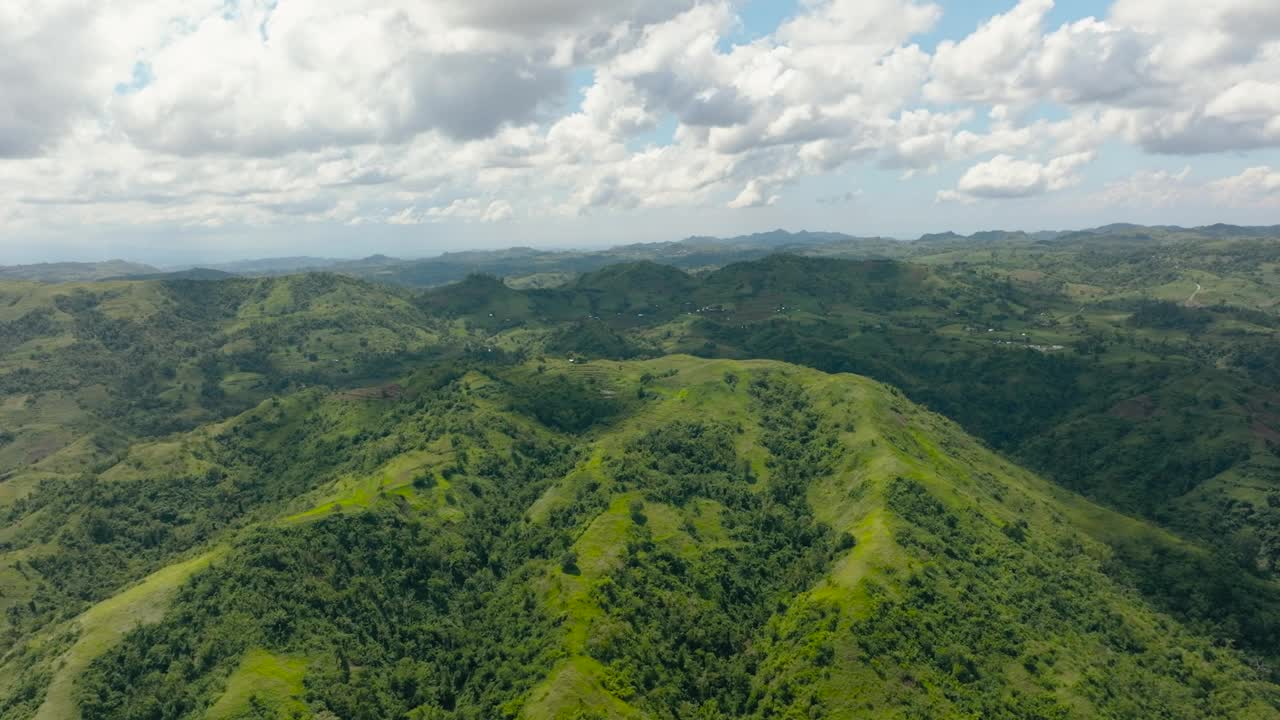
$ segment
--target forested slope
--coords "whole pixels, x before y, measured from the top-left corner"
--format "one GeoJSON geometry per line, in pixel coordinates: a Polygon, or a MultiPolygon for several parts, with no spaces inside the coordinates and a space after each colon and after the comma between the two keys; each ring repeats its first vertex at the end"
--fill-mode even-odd
{"type": "Polygon", "coordinates": [[[425,352],[440,348],[451,329],[419,311],[403,293],[334,275],[306,275],[263,280],[115,282],[54,285],[31,283],[0,283],[0,507],[23,496],[41,480],[73,476],[110,460],[136,439],[161,436],[242,411],[271,395],[310,385],[351,385],[397,373],[425,352]]]}
{"type": "Polygon", "coordinates": [[[1266,276],[1280,252],[1251,240],[1214,245],[1216,255],[1193,263],[1186,245],[1112,238],[1114,245],[1078,247],[1067,240],[1038,243],[1024,237],[983,251],[966,244],[935,242],[927,263],[778,256],[728,266],[697,277],[654,263],[630,263],[583,275],[561,288],[519,291],[485,275],[426,293],[418,302],[429,313],[458,321],[485,339],[472,341],[514,352],[622,359],[679,352],[711,357],[778,359],[827,371],[860,373],[899,387],[915,400],[956,420],[990,445],[1095,500],[1215,545],[1224,562],[1248,572],[1273,577],[1280,568],[1280,357],[1280,317],[1273,308],[1247,307],[1259,286],[1280,290],[1280,280],[1266,276]],[[1211,306],[1187,302],[1197,283],[1169,281],[1180,273],[1216,282],[1200,298],[1219,297],[1211,306]],[[1072,280],[1094,265],[1107,270],[1097,274],[1097,297],[1072,280]],[[1156,272],[1140,273],[1136,245],[1157,253],[1156,272]],[[1158,298],[1178,286],[1186,287],[1181,304],[1158,298]],[[1259,272],[1241,270],[1252,261],[1259,272]]]}
{"type": "Polygon", "coordinates": [[[1280,662],[1280,426],[1275,307],[1258,301],[1274,270],[1273,250],[1260,241],[1215,240],[1213,256],[1195,260],[1182,239],[1132,237],[1117,229],[1107,242],[1083,238],[930,239],[917,262],[775,256],[696,274],[641,260],[585,273],[557,287],[520,290],[490,275],[419,293],[328,274],[246,279],[0,284],[0,717],[190,718],[281,717],[1271,717],[1280,662]],[[1144,247],[1159,249],[1152,272],[1130,260],[1144,247]],[[1085,502],[1072,489],[1146,522],[1085,502]],[[1081,284],[1090,266],[1106,288],[1081,284]],[[1004,458],[1039,469],[1045,483],[1004,458]]]}
{"type": "MultiPolygon", "coordinates": [[[[1169,553],[1200,553],[1164,532],[1106,511],[1007,463],[943,419],[875,381],[770,362],[714,361],[680,356],[640,362],[535,360],[524,364],[425,367],[379,393],[303,389],[158,444],[141,444],[94,479],[36,502],[61,503],[62,528],[42,531],[38,519],[20,533],[33,555],[55,536],[70,569],[78,551],[125,558],[113,588],[170,563],[179,563],[71,621],[51,619],[8,650],[0,670],[3,717],[164,718],[313,717],[369,718],[1110,717],[1275,717],[1280,697],[1256,651],[1232,649],[1147,602],[1112,558],[1115,533],[1169,553]],[[148,621],[120,638],[102,629],[148,621]]],[[[75,575],[50,573],[44,582],[78,588],[75,575]]]]}

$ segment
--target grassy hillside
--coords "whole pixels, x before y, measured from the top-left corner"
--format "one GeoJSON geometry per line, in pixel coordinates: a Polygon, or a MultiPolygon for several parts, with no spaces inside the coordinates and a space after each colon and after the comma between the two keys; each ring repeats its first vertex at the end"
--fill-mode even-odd
{"type": "Polygon", "coordinates": [[[172,448],[145,444],[86,485],[79,539],[57,553],[125,551],[155,532],[192,540],[119,577],[125,579],[188,556],[208,567],[180,565],[78,615],[52,620],[9,649],[0,666],[0,715],[22,719],[71,697],[82,718],[413,717],[417,718],[1060,717],[1276,717],[1280,694],[1256,650],[1229,648],[1146,600],[1115,556],[1123,540],[1184,560],[1202,552],[1161,531],[1102,509],[1005,462],[952,424],[875,381],[764,361],[706,360],[676,356],[636,362],[535,360],[525,364],[425,367],[380,394],[307,389],[175,438],[172,448]],[[114,608],[144,600],[166,609],[133,616],[147,623],[116,641],[85,643],[114,608]],[[236,508],[225,520],[148,505],[101,503],[137,487],[191,509],[236,508]],[[198,501],[206,486],[223,499],[198,501]]]}
{"type": "MultiPolygon", "coordinates": [[[[1275,310],[1247,307],[1249,295],[1201,306],[1218,287],[1201,284],[1200,300],[1189,302],[1197,284],[1186,282],[1181,303],[1151,297],[1152,282],[1169,283],[1175,266],[1192,267],[1187,243],[1160,244],[1154,271],[1143,274],[1134,246],[1119,238],[1093,255],[1065,239],[1044,242],[1017,235],[1011,239],[938,243],[927,263],[774,256],[691,277],[653,264],[623,264],[583,276],[557,289],[516,291],[491,278],[438,289],[427,296],[450,310],[448,315],[487,337],[483,344],[516,352],[619,359],[679,352],[711,357],[779,359],[828,371],[861,373],[902,388],[912,398],[960,422],[968,431],[1073,490],[1216,545],[1226,560],[1267,576],[1280,571],[1280,395],[1280,356],[1273,352],[1280,326],[1275,310]],[[1107,287],[1086,294],[1072,270],[1096,261],[1108,271],[1107,287]],[[472,311],[461,300],[474,295],[484,300],[472,311]]],[[[1252,240],[1225,242],[1215,263],[1230,277],[1248,278],[1240,268],[1270,252],[1252,240]]],[[[1280,280],[1260,278],[1262,285],[1280,293],[1280,280]]]]}
{"type": "MultiPolygon", "coordinates": [[[[426,355],[451,352],[455,330],[448,321],[428,318],[401,293],[340,276],[315,275],[273,279],[202,282],[187,280],[77,284],[0,283],[0,606],[5,618],[0,648],[10,667],[20,667],[24,643],[38,637],[52,649],[76,640],[56,629],[147,575],[200,552],[318,480],[300,474],[321,471],[328,465],[291,464],[280,445],[260,446],[243,439],[238,423],[216,424],[270,399],[288,395],[289,403],[275,404],[281,425],[292,426],[305,416],[293,403],[338,391],[379,397],[384,384],[426,355]]],[[[119,636],[129,627],[114,624],[105,632],[119,636]]]]}
{"type": "MultiPolygon", "coordinates": [[[[1077,234],[941,236],[910,245],[915,261],[777,255],[690,274],[649,260],[651,248],[635,248],[630,262],[521,285],[484,274],[422,293],[331,274],[213,280],[180,277],[70,284],[0,282],[0,718],[985,717],[1274,717],[1280,656],[1280,408],[1274,247],[1262,235],[1124,227],[1077,234]],[[1003,458],[1037,469],[1049,484],[1003,458]]],[[[694,239],[678,247],[691,267],[726,248],[694,239]]],[[[838,255],[849,239],[825,238],[802,249],[838,255]]],[[[757,253],[774,241],[764,237],[738,249],[757,253]]]]}
{"type": "Polygon", "coordinates": [[[158,272],[156,268],[148,265],[120,260],[112,260],[103,262],[89,263],[69,262],[8,266],[0,266],[0,281],[28,281],[54,283],[93,281],[119,277],[126,275],[158,272]]]}
{"type": "Polygon", "coordinates": [[[403,294],[339,276],[311,275],[276,279],[205,282],[187,280],[50,285],[31,283],[0,283],[0,508],[18,499],[43,479],[74,476],[109,460],[134,439],[159,436],[242,411],[274,393],[307,385],[360,385],[397,372],[405,361],[445,344],[441,340],[452,332],[447,324],[425,316],[403,294]]]}

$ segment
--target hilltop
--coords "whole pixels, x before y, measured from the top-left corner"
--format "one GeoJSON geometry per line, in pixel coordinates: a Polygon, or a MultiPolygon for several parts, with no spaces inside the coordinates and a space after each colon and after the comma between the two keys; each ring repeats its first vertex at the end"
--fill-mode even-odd
{"type": "Polygon", "coordinates": [[[1002,452],[1105,504],[1146,517],[1217,546],[1230,564],[1269,576],[1280,569],[1280,423],[1276,355],[1268,350],[1280,332],[1275,306],[1255,305],[1268,287],[1280,286],[1280,250],[1246,242],[1222,246],[1202,271],[1171,249],[1158,264],[1110,255],[1007,253],[993,261],[985,251],[964,249],[913,262],[776,255],[695,275],[644,263],[612,266],[551,289],[515,290],[490,277],[485,292],[462,291],[478,279],[427,293],[492,346],[602,359],[683,353],[724,358],[773,358],[833,372],[857,372],[900,387],[914,400],[945,414],[1002,452]],[[1187,307],[1198,284],[1170,277],[1193,277],[1225,301],[1209,307],[1187,307]],[[1086,292],[1067,278],[1090,267],[1099,293],[1086,292]],[[487,299],[474,313],[457,303],[473,296],[487,299]]]}
{"type": "MultiPolygon", "coordinates": [[[[397,394],[368,397],[301,391],[158,446],[138,445],[96,481],[118,500],[66,508],[64,536],[82,535],[101,552],[129,552],[192,522],[126,499],[137,486],[156,502],[230,512],[195,520],[209,530],[189,550],[146,551],[150,569],[181,561],[79,616],[80,639],[59,639],[67,621],[56,621],[4,662],[6,717],[68,717],[78,703],[81,718],[276,717],[331,711],[340,717],[527,718],[738,717],[1277,717],[1278,689],[1233,651],[1139,599],[1125,574],[1108,562],[1115,534],[1172,554],[1197,553],[1169,535],[1092,505],[1007,463],[946,421],[875,381],[770,362],[712,361],[678,356],[649,361],[575,364],[549,360],[442,375],[428,368],[401,380],[397,394]],[[128,624],[130,617],[150,623],[121,637],[101,632],[101,623],[128,624]],[[192,501],[211,492],[225,495],[214,506],[192,501]]],[[[37,557],[38,522],[28,521],[11,542],[41,574],[75,566],[37,557]]]]}

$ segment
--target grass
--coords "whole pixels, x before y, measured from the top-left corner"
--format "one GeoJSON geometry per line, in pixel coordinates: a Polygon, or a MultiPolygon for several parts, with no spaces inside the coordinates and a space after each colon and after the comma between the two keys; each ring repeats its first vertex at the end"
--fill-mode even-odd
{"type": "Polygon", "coordinates": [[[625,547],[626,533],[632,525],[628,507],[631,500],[638,499],[639,495],[624,494],[614,498],[608,509],[594,519],[574,544],[573,548],[578,557],[578,574],[566,574],[557,563],[548,567],[547,602],[557,615],[563,615],[567,634],[566,649],[574,655],[586,653],[586,643],[592,620],[602,617],[603,613],[591,598],[591,591],[619,562],[625,547]]]}
{"type": "Polygon", "coordinates": [[[131,447],[127,457],[100,475],[101,480],[118,482],[138,480],[149,474],[155,474],[161,472],[177,476],[197,474],[206,468],[207,464],[196,459],[182,440],[166,440],[149,443],[136,444],[131,447]]]}
{"type": "Polygon", "coordinates": [[[282,521],[287,523],[314,520],[348,508],[363,509],[390,495],[398,495],[410,501],[421,511],[437,507],[445,515],[462,511],[445,507],[444,499],[452,485],[440,475],[440,471],[453,457],[452,453],[441,450],[428,451],[414,451],[397,456],[371,475],[340,478],[323,491],[322,497],[306,510],[285,517],[282,521]],[[435,475],[435,486],[425,491],[420,491],[413,487],[414,477],[423,472],[435,475]]]}
{"type": "Polygon", "coordinates": [[[178,587],[197,571],[205,567],[225,553],[225,548],[217,548],[195,558],[163,568],[132,587],[95,605],[76,619],[81,634],[74,645],[55,662],[55,671],[44,701],[37,712],[34,720],[76,720],[80,714],[74,703],[73,688],[76,677],[95,659],[112,647],[130,630],[139,625],[159,621],[178,587]]]}
{"type": "Polygon", "coordinates": [[[643,511],[655,541],[672,545],[685,559],[693,559],[705,552],[713,549],[731,547],[735,544],[729,537],[721,522],[723,506],[713,500],[697,499],[690,502],[686,510],[659,503],[647,502],[643,511]],[[696,531],[696,540],[686,529],[686,523],[691,524],[696,531]]]}
{"type": "Polygon", "coordinates": [[[640,712],[607,691],[600,680],[607,672],[607,668],[597,661],[585,656],[578,655],[561,662],[549,675],[545,681],[530,692],[528,700],[518,715],[528,720],[575,720],[584,710],[602,714],[610,720],[621,720],[644,717],[640,712]]]}
{"type": "MultiPolygon", "coordinates": [[[[856,546],[836,557],[825,576],[781,608],[771,625],[777,634],[759,637],[766,664],[777,669],[777,679],[811,671],[810,656],[827,635],[798,638],[812,614],[834,607],[840,630],[866,615],[871,602],[866,581],[873,578],[892,598],[911,571],[928,565],[899,545],[895,535],[906,523],[887,507],[884,490],[895,477],[912,477],[945,505],[993,530],[1025,518],[1034,532],[1054,539],[1081,538],[1086,563],[1102,556],[1109,540],[1140,538],[1154,545],[1182,544],[1178,538],[1085,501],[1011,464],[963,433],[956,424],[916,406],[887,386],[853,375],[827,375],[770,361],[709,361],[677,356],[644,362],[595,362],[580,366],[549,359],[548,371],[588,376],[623,395],[633,392],[644,374],[654,378],[644,386],[653,396],[631,406],[626,416],[575,439],[588,450],[579,464],[526,511],[532,522],[543,522],[551,508],[571,501],[580,486],[595,480],[609,496],[608,508],[583,523],[573,543],[578,571],[566,574],[553,558],[537,580],[542,602],[551,615],[563,618],[562,659],[514,711],[527,718],[571,718],[583,708],[617,719],[642,715],[628,700],[610,694],[609,669],[588,655],[592,624],[605,617],[592,592],[619,566],[633,522],[629,506],[642,495],[613,488],[609,461],[645,432],[677,420],[721,422],[743,428],[736,436],[737,451],[763,475],[768,454],[760,445],[759,418],[746,389],[753,375],[783,371],[805,386],[824,423],[837,429],[839,461],[830,475],[810,485],[807,497],[817,519],[856,538],[856,546]],[[727,371],[740,377],[736,389],[723,380],[727,371]]],[[[159,618],[175,587],[217,555],[217,551],[165,569],[81,615],[82,637],[62,657],[40,718],[75,718],[71,704],[73,678],[132,626],[159,618]]],[[[401,495],[420,513],[462,512],[443,503],[450,484],[438,477],[434,489],[419,493],[411,485],[420,472],[436,472],[454,459],[446,436],[435,443],[392,457],[371,473],[343,476],[294,503],[307,508],[278,522],[303,522],[327,516],[341,504],[344,512],[361,510],[394,495],[401,495]]],[[[244,657],[207,717],[222,720],[244,717],[254,695],[279,713],[295,711],[308,659],[253,651],[244,657]]],[[[878,678],[859,656],[848,633],[831,640],[837,661],[827,675],[814,680],[815,693],[828,700],[829,717],[892,716],[894,677],[878,678]]],[[[730,541],[717,503],[702,498],[681,508],[647,501],[643,510],[655,541],[691,560],[730,541]]],[[[277,414],[292,423],[330,419],[338,435],[360,425],[372,404],[325,399],[265,404],[245,415],[277,414]]],[[[1050,681],[1064,703],[1086,714],[1091,707],[1076,688],[1094,661],[1061,661],[1053,673],[1037,679],[1009,660],[1007,685],[1026,689],[1050,681]]],[[[1159,633],[1165,620],[1135,597],[1123,597],[1116,586],[1100,581],[1098,598],[1141,633],[1159,633]]],[[[505,413],[501,385],[473,372],[466,379],[481,413],[505,413]]],[[[182,449],[171,442],[134,446],[133,454],[144,468],[171,467],[182,449]]],[[[1043,639],[1044,648],[1089,654],[1095,646],[1067,635],[1043,639]]],[[[263,443],[285,453],[282,431],[263,443]]],[[[216,434],[246,420],[239,418],[201,432],[216,434]]],[[[491,450],[504,453],[506,446],[495,440],[491,450]]]]}
{"type": "Polygon", "coordinates": [[[279,716],[287,717],[294,713],[305,713],[309,709],[301,700],[307,660],[302,657],[273,654],[261,649],[254,649],[246,653],[239,666],[227,680],[225,691],[205,715],[205,720],[231,720],[254,717],[254,704],[259,704],[279,716]]]}

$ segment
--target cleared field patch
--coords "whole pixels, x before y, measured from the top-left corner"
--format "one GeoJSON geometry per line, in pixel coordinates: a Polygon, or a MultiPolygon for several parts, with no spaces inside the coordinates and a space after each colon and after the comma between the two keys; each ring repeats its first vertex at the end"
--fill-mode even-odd
{"type": "Polygon", "coordinates": [[[295,713],[305,713],[308,708],[302,701],[303,681],[308,662],[301,657],[274,654],[260,649],[254,649],[247,653],[238,667],[227,680],[226,689],[218,700],[205,715],[206,720],[233,720],[259,717],[262,711],[272,712],[277,716],[288,717],[295,713]]]}
{"type": "Polygon", "coordinates": [[[531,720],[572,720],[585,717],[603,717],[609,720],[644,717],[641,713],[608,692],[603,686],[599,678],[608,672],[604,665],[593,659],[583,656],[575,656],[561,663],[544,682],[533,690],[519,716],[531,720]]]}
{"type": "Polygon", "coordinates": [[[160,619],[177,588],[194,573],[206,567],[225,552],[225,548],[217,548],[193,559],[166,567],[154,573],[136,585],[90,608],[77,619],[81,632],[75,644],[54,662],[55,671],[44,702],[36,713],[35,720],[75,720],[80,717],[73,693],[75,679],[96,659],[120,641],[123,636],[138,625],[156,622],[160,619]]]}
{"type": "Polygon", "coordinates": [[[607,510],[599,515],[587,528],[574,544],[574,550],[577,554],[577,574],[569,574],[556,565],[549,568],[547,586],[550,590],[550,605],[556,613],[564,613],[568,634],[567,645],[571,652],[584,653],[591,621],[604,615],[592,598],[592,590],[621,560],[627,532],[632,525],[628,509],[630,501],[639,498],[639,494],[615,496],[607,510]]]}

